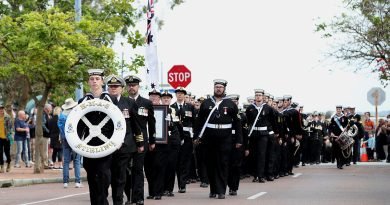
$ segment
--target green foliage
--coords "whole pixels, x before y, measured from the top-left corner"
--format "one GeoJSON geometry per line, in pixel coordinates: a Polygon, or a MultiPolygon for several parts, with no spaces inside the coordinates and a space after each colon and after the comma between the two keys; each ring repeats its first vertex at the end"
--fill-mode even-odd
{"type": "Polygon", "coordinates": [[[331,22],[317,24],[315,31],[321,33],[323,37],[332,39],[335,50],[330,50],[329,55],[343,61],[355,66],[357,70],[370,68],[373,72],[378,73],[380,82],[386,86],[390,80],[390,1],[386,0],[343,0],[348,11],[333,18],[331,22]],[[343,41],[337,41],[341,35],[343,41]]]}

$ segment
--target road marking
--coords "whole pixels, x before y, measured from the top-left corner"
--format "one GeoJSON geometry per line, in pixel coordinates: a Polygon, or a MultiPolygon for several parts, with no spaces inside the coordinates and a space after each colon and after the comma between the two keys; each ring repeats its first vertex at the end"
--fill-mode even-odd
{"type": "Polygon", "coordinates": [[[248,200],[252,200],[257,198],[261,196],[266,194],[268,192],[261,192],[259,193],[254,195],[247,198],[248,200]]]}
{"type": "Polygon", "coordinates": [[[291,177],[296,178],[302,175],[302,173],[297,173],[295,174],[291,177]]]}
{"type": "Polygon", "coordinates": [[[22,205],[28,205],[42,203],[51,201],[55,201],[56,200],[68,198],[81,195],[89,194],[89,192],[85,192],[85,193],[74,194],[72,195],[68,195],[61,197],[55,198],[44,200],[34,202],[19,204],[22,205]]]}

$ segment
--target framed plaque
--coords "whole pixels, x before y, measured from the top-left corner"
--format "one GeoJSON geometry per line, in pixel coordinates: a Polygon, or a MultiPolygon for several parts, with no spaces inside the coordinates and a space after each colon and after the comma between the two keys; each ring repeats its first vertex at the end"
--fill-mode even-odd
{"type": "Polygon", "coordinates": [[[168,114],[168,112],[169,106],[165,105],[154,105],[154,116],[156,120],[156,125],[155,123],[156,129],[156,144],[167,144],[168,142],[168,122],[165,120],[168,114]]]}

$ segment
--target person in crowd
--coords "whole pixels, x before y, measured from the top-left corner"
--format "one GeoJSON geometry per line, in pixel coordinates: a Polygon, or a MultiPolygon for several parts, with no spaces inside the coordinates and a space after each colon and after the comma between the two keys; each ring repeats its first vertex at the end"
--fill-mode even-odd
{"type": "Polygon", "coordinates": [[[373,135],[374,129],[375,131],[374,122],[369,118],[371,117],[370,112],[365,112],[364,115],[365,119],[364,120],[364,140],[368,140],[369,136],[372,135],[373,135]]]}
{"type": "Polygon", "coordinates": [[[5,108],[1,103],[0,105],[0,173],[9,172],[10,172],[11,168],[11,159],[10,150],[11,142],[13,139],[13,130],[11,117],[5,112],[5,108]],[[6,156],[6,161],[7,165],[5,168],[4,163],[3,155],[6,156]]]}
{"type": "Polygon", "coordinates": [[[58,120],[58,128],[59,128],[62,145],[63,153],[63,186],[64,188],[68,188],[69,180],[69,174],[70,166],[69,166],[72,159],[73,157],[73,165],[75,180],[75,188],[79,188],[83,187],[81,180],[80,174],[81,164],[81,156],[72,150],[67,141],[65,134],[65,126],[66,120],[69,114],[72,110],[73,108],[77,106],[77,102],[76,102],[71,98],[69,98],[65,100],[65,104],[62,105],[63,112],[59,115],[58,120]]]}
{"type": "Polygon", "coordinates": [[[51,150],[49,149],[50,131],[48,127],[48,123],[49,121],[52,117],[52,105],[48,104],[45,104],[44,109],[42,126],[43,132],[43,152],[39,154],[41,154],[41,159],[45,169],[48,169],[52,168],[51,158],[49,161],[49,156],[51,156],[51,150]]]}
{"type": "Polygon", "coordinates": [[[28,154],[26,150],[22,156],[22,151],[24,150],[22,149],[27,150],[27,135],[29,131],[29,128],[27,123],[26,122],[26,116],[25,111],[22,110],[18,111],[17,117],[14,124],[15,130],[15,136],[14,136],[17,147],[17,151],[16,156],[14,168],[19,168],[21,167],[20,162],[21,158],[23,160],[26,166],[27,167],[31,167],[31,166],[28,160],[28,154]]]}
{"type": "Polygon", "coordinates": [[[63,154],[62,145],[62,141],[60,136],[60,132],[58,126],[58,122],[59,116],[62,110],[60,107],[55,107],[53,111],[53,116],[50,120],[49,118],[48,127],[50,131],[50,146],[53,151],[52,154],[53,169],[62,169],[63,167],[62,162],[63,154]]]}

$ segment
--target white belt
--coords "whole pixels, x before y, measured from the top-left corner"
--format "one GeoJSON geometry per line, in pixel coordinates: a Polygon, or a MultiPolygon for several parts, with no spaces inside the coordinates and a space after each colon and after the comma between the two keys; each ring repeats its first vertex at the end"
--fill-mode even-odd
{"type": "Polygon", "coordinates": [[[275,133],[272,131],[269,132],[270,136],[271,135],[275,133]]]}
{"type": "Polygon", "coordinates": [[[267,131],[267,127],[254,127],[253,130],[260,131],[267,131]]]}
{"type": "Polygon", "coordinates": [[[206,126],[206,127],[214,129],[227,129],[232,128],[232,124],[214,124],[208,123],[206,126]]]}
{"type": "Polygon", "coordinates": [[[235,130],[232,130],[232,134],[235,134],[235,130]]]}
{"type": "Polygon", "coordinates": [[[192,127],[183,127],[183,131],[193,132],[192,131],[192,127]]]}

